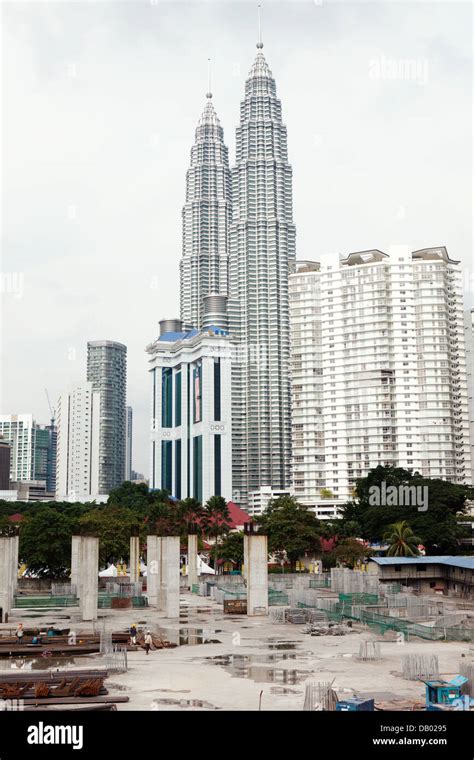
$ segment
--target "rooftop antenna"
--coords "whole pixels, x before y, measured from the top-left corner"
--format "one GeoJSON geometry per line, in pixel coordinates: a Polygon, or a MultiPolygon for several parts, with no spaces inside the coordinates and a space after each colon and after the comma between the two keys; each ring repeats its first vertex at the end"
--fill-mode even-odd
{"type": "Polygon", "coordinates": [[[258,4],[258,37],[257,48],[259,49],[263,48],[262,36],[261,29],[261,6],[262,5],[258,4]]]}
{"type": "Polygon", "coordinates": [[[211,58],[208,58],[208,90],[206,96],[208,99],[212,98],[211,83],[211,58]]]}

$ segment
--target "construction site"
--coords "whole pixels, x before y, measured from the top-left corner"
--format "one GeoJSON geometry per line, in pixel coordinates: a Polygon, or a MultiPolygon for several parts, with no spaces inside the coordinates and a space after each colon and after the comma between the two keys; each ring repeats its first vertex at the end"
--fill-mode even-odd
{"type": "MultiPolygon", "coordinates": [[[[0,698],[6,705],[16,701],[25,710],[146,710],[465,711],[474,710],[474,604],[472,598],[423,593],[398,583],[384,583],[371,572],[336,568],[327,573],[268,573],[266,562],[266,536],[248,533],[245,537],[245,572],[241,575],[197,575],[195,536],[189,536],[189,574],[180,574],[178,537],[148,536],[147,570],[142,578],[134,561],[130,578],[98,578],[98,538],[73,537],[71,583],[53,584],[45,592],[19,589],[11,571],[15,561],[15,536],[0,538],[0,610],[0,698]]],[[[131,536],[131,557],[136,557],[138,537],[131,536]]]]}

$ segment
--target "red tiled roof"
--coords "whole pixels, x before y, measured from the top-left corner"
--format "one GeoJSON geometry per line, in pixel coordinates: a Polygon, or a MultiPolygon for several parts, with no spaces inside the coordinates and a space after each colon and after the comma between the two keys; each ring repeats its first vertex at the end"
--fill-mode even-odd
{"type": "Polygon", "coordinates": [[[9,521],[14,522],[19,522],[23,520],[23,515],[19,513],[15,513],[12,515],[8,517],[9,521]]]}
{"type": "Polygon", "coordinates": [[[230,525],[232,529],[236,528],[243,525],[248,522],[252,519],[245,511],[241,509],[238,505],[231,501],[227,504],[230,516],[230,525]]]}

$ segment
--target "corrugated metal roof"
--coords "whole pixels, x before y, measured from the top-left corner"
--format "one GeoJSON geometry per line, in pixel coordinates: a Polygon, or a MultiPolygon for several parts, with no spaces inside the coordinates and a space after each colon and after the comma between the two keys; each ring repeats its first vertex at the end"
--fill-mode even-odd
{"type": "Polygon", "coordinates": [[[427,564],[440,564],[474,570],[474,557],[462,556],[436,555],[431,556],[403,557],[373,557],[370,559],[380,565],[427,564]]]}

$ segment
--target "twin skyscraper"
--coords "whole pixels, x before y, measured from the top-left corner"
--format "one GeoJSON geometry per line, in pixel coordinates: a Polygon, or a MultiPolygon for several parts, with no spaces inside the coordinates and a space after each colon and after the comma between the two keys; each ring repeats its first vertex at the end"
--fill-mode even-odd
{"type": "MultiPolygon", "coordinates": [[[[291,435],[289,366],[290,350],[288,281],[291,262],[295,259],[295,230],[292,207],[292,170],[288,161],[287,134],[273,76],[263,53],[261,38],[257,44],[257,54],[245,84],[245,94],[240,106],[240,119],[236,132],[236,161],[231,169],[223,130],[213,104],[212,92],[207,93],[205,107],[197,126],[186,183],[186,199],[182,214],[183,251],[180,266],[180,330],[173,337],[188,335],[192,329],[200,331],[212,324],[208,311],[219,311],[219,325],[233,344],[230,395],[232,423],[232,488],[240,504],[246,505],[249,493],[265,486],[282,491],[289,488],[291,435]]],[[[155,483],[163,486],[165,479],[159,478],[155,483]]]]}

